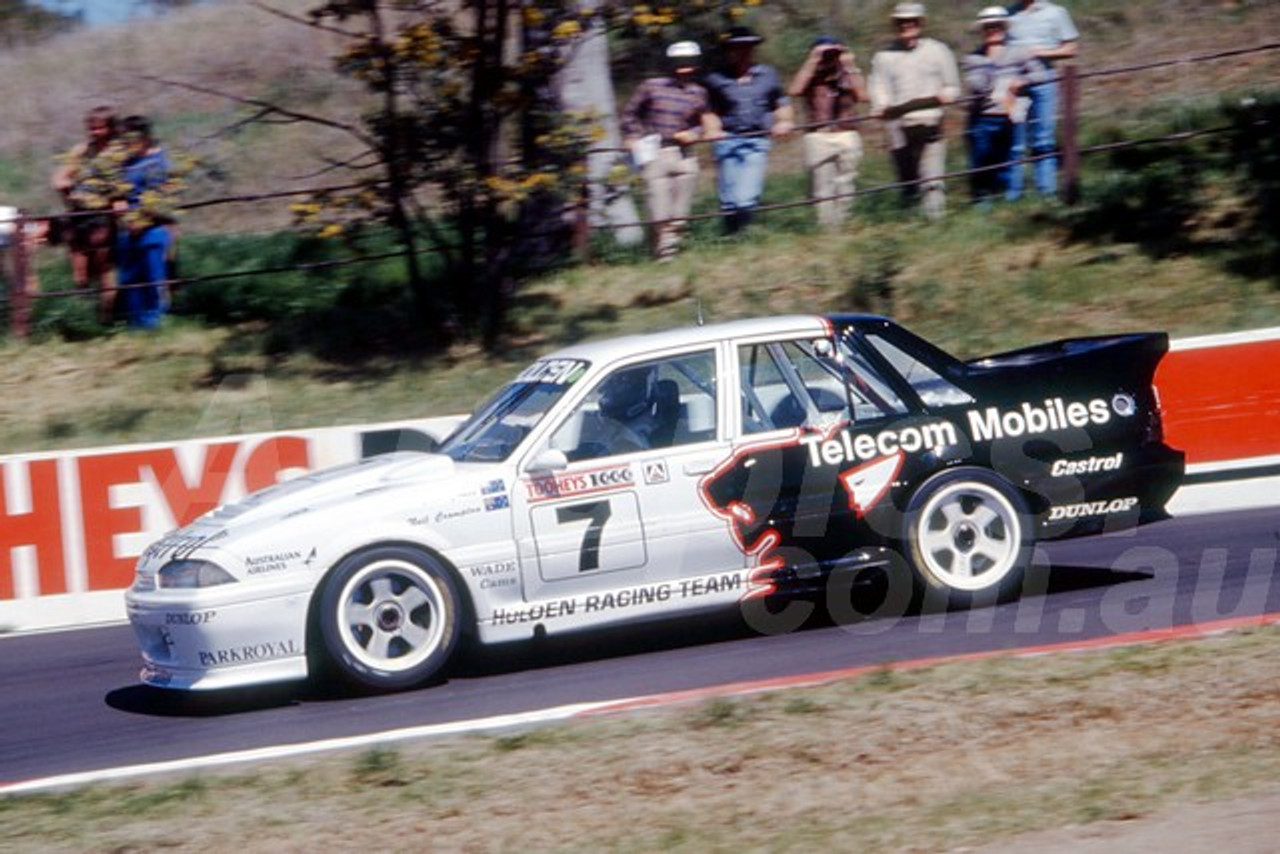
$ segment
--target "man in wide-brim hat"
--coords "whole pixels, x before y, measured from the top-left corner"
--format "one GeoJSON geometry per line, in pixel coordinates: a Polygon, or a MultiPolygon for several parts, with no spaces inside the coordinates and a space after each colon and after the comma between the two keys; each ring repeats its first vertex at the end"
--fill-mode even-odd
{"type": "Polygon", "coordinates": [[[755,62],[754,48],[765,40],[747,26],[733,26],[721,38],[724,65],[705,78],[710,107],[704,127],[707,137],[714,139],[713,152],[718,170],[718,191],[726,232],[735,233],[747,225],[762,196],[772,138],[785,136],[794,129],[791,106],[776,70],[771,65],[755,62]]]}
{"type": "Polygon", "coordinates": [[[1023,95],[1027,88],[1045,78],[1046,67],[1029,48],[1008,45],[1009,14],[1003,6],[987,6],[979,12],[974,28],[982,35],[980,45],[962,58],[963,75],[967,93],[971,97],[966,137],[969,145],[972,195],[976,201],[985,202],[1008,191],[1013,168],[1010,164],[1015,127],[1023,121],[1027,98],[1023,95]]]}

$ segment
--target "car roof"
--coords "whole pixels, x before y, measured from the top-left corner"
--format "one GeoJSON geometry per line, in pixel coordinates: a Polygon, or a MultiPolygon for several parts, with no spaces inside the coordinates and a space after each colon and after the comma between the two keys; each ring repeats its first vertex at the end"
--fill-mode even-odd
{"type": "MultiPolygon", "coordinates": [[[[624,357],[700,344],[709,344],[725,340],[773,335],[825,335],[831,330],[831,322],[823,315],[786,315],[772,317],[731,321],[704,325],[693,325],[659,332],[631,335],[576,344],[547,355],[547,359],[573,358],[596,362],[611,362],[624,357]]],[[[840,317],[841,323],[847,323],[856,316],[845,315],[840,317]]]]}

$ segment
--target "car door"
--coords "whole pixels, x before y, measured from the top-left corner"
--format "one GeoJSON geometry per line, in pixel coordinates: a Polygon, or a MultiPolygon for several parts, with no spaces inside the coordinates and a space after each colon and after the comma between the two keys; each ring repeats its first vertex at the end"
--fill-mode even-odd
{"type": "Polygon", "coordinates": [[[740,386],[740,429],[731,462],[719,468],[706,493],[734,524],[740,544],[761,570],[782,569],[802,575],[817,574],[856,546],[881,541],[864,523],[868,511],[885,499],[898,477],[904,456],[892,445],[891,425],[909,417],[908,406],[887,380],[859,354],[830,337],[810,336],[787,339],[740,342],[733,353],[740,386]],[[885,438],[884,448],[875,445],[878,437],[885,438]]]}
{"type": "Polygon", "coordinates": [[[530,600],[572,596],[684,578],[743,566],[742,557],[723,522],[702,503],[698,489],[701,478],[726,456],[727,445],[721,436],[720,361],[715,346],[623,364],[604,374],[548,433],[548,439],[526,462],[513,505],[525,596],[530,600]]]}

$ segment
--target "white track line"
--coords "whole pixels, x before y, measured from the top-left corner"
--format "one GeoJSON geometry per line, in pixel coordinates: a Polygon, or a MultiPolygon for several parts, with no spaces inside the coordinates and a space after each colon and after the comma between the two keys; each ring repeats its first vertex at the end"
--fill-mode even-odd
{"type": "Polygon", "coordinates": [[[495,731],[565,720],[612,705],[618,701],[600,701],[588,703],[573,704],[535,711],[399,729],[376,733],[223,753],[206,756],[68,774],[14,783],[0,783],[0,796],[33,793],[171,772],[185,772],[240,763],[267,761],[325,752],[376,746],[406,740],[495,731]]]}

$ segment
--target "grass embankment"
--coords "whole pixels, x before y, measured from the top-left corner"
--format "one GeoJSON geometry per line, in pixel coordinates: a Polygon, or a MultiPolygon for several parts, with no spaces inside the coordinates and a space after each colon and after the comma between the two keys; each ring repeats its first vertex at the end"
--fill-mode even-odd
{"type": "Polygon", "coordinates": [[[1274,791],[1280,775],[1280,630],[1270,628],[1211,638],[1085,654],[953,664],[907,672],[884,671],[818,688],[733,698],[494,736],[459,738],[149,782],[97,786],[70,793],[0,799],[0,848],[13,851],[307,851],[323,838],[329,847],[353,849],[368,845],[369,835],[402,850],[461,851],[947,851],[1003,839],[1028,831],[1112,819],[1133,820],[1177,805],[1274,791]]]}
{"type": "Polygon", "coordinates": [[[272,333],[260,322],[213,330],[177,317],[158,335],[119,334],[82,342],[47,340],[35,346],[10,343],[0,346],[0,449],[7,453],[436,415],[465,411],[535,355],[578,339],[691,324],[701,309],[709,320],[798,312],[864,310],[887,313],[937,343],[965,357],[1063,336],[1158,328],[1179,336],[1280,324],[1280,296],[1273,284],[1232,274],[1211,254],[1154,258],[1132,245],[1069,241],[1059,210],[1028,202],[990,212],[961,210],[937,226],[895,219],[861,223],[840,234],[819,234],[806,227],[755,230],[741,242],[708,236],[670,265],[625,260],[573,268],[535,282],[520,294],[513,312],[516,328],[502,355],[486,357],[470,344],[436,356],[355,358],[335,363],[301,352],[272,353],[263,341],[272,333]]]}

